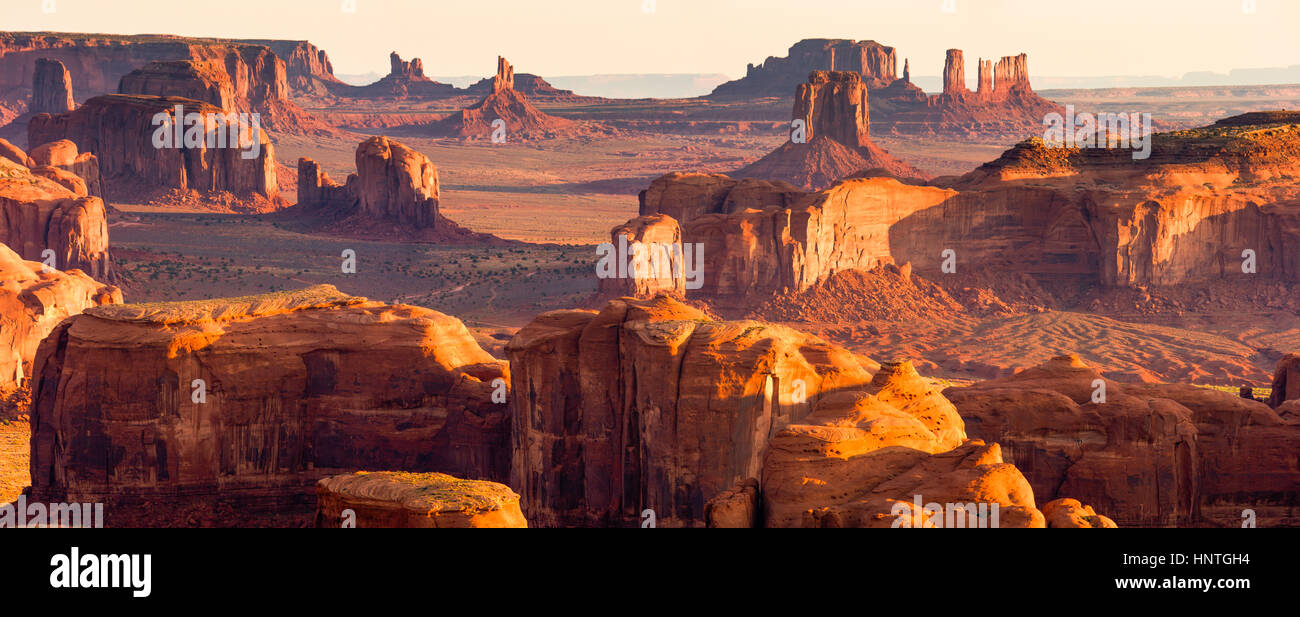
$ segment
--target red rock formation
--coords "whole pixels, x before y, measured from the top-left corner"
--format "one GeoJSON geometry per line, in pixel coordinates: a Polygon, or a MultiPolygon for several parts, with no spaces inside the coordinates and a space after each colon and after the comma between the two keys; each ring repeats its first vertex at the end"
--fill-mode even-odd
{"type": "Polygon", "coordinates": [[[43,263],[25,261],[8,247],[0,243],[0,326],[0,376],[0,395],[24,383],[33,370],[32,364],[39,344],[61,321],[90,307],[122,302],[122,293],[117,287],[98,283],[79,270],[46,270],[43,263]]]}
{"type": "Polygon", "coordinates": [[[718,97],[736,97],[787,96],[789,92],[805,80],[808,74],[815,71],[837,71],[858,73],[871,88],[884,88],[897,79],[895,49],[872,41],[857,41],[838,39],[805,39],[792,46],[785,58],[770,57],[760,65],[748,65],[746,77],[719,85],[711,95],[718,97]]]}
{"type": "Polygon", "coordinates": [[[519,507],[519,496],[505,486],[494,482],[466,480],[440,473],[378,472],[359,472],[321,479],[316,485],[317,501],[316,528],[339,528],[345,525],[358,528],[527,528],[527,523],[519,507]]]}
{"type": "Polygon", "coordinates": [[[303,525],[311,521],[315,483],[322,478],[359,469],[439,470],[465,478],[504,479],[509,461],[507,404],[493,402],[494,393],[506,394],[508,367],[482,350],[460,321],[429,309],[380,303],[344,295],[328,285],[298,291],[235,299],[93,308],[60,324],[38,349],[32,385],[32,496],[43,501],[103,501],[110,526],[237,525],[303,525]]]}
{"type": "Polygon", "coordinates": [[[50,167],[72,173],[81,180],[86,192],[78,195],[99,197],[108,206],[99,167],[98,157],[91,153],[79,153],[76,144],[68,140],[59,140],[36,147],[31,153],[33,172],[38,167],[50,167]]]}
{"type": "Polygon", "coordinates": [[[111,280],[108,252],[108,229],[104,204],[100,199],[78,194],[48,176],[11,163],[7,158],[0,158],[0,240],[26,260],[46,262],[44,251],[52,250],[54,254],[54,268],[62,270],[81,270],[98,280],[111,280]]]}
{"type": "Polygon", "coordinates": [[[205,192],[223,191],[255,200],[254,209],[274,209],[282,205],[278,189],[273,145],[265,132],[241,123],[237,131],[224,110],[191,99],[140,95],[107,95],[93,98],[71,113],[52,116],[42,114],[33,118],[28,127],[29,143],[43,144],[62,139],[73,141],[81,150],[98,153],[101,173],[111,192],[136,190],[141,185],[156,189],[175,189],[205,192]],[[178,127],[174,109],[181,106],[186,114],[200,114],[208,128],[197,146],[174,139],[158,148],[154,142],[161,132],[165,138],[166,127],[178,127]],[[247,137],[244,146],[230,137],[234,131],[247,137]],[[154,118],[166,118],[164,124],[155,123],[154,118]]]}
{"type": "Polygon", "coordinates": [[[403,61],[396,51],[390,55],[390,73],[375,83],[364,86],[354,86],[342,83],[326,85],[330,93],[339,96],[357,98],[392,98],[396,99],[413,98],[438,98],[455,95],[458,90],[452,85],[434,81],[424,75],[422,60],[415,58],[410,61],[403,61]]]}
{"type": "Polygon", "coordinates": [[[972,437],[1000,441],[1042,499],[1072,496],[1095,505],[1122,526],[1241,526],[1243,509],[1256,510],[1259,526],[1293,526],[1298,523],[1291,498],[1300,477],[1293,455],[1300,447],[1300,424],[1282,419],[1266,405],[1223,392],[1186,385],[1156,384],[1121,384],[1109,380],[1075,356],[1065,356],[1009,377],[945,391],[961,414],[972,437]]]}
{"type": "Polygon", "coordinates": [[[786,181],[805,188],[817,189],[827,187],[839,179],[862,171],[878,168],[898,177],[925,178],[925,174],[890,155],[870,141],[868,90],[858,73],[817,71],[809,75],[808,83],[799,85],[794,103],[791,141],[758,161],[736,172],[736,176],[786,181]]]}
{"type": "Polygon", "coordinates": [[[332,64],[326,52],[307,41],[271,40],[241,40],[242,43],[268,46],[285,63],[287,82],[295,94],[310,95],[328,95],[328,86],[343,83],[334,76],[332,64]]]}
{"type": "Polygon", "coordinates": [[[986,98],[991,97],[994,89],[993,72],[993,64],[991,60],[984,60],[981,58],[978,64],[978,81],[977,94],[982,98],[986,98]]]}
{"type": "Polygon", "coordinates": [[[498,74],[493,78],[492,92],[476,104],[426,126],[434,135],[473,138],[485,138],[515,140],[553,136],[572,131],[578,127],[574,121],[545,114],[530,103],[526,96],[513,88],[514,80],[513,67],[503,58],[498,57],[498,74]]]}
{"type": "Polygon", "coordinates": [[[1045,505],[1042,510],[1049,528],[1118,528],[1114,521],[1105,516],[1098,515],[1091,506],[1085,506],[1077,500],[1068,498],[1054,500],[1045,505]]]}
{"type": "Polygon", "coordinates": [[[713,322],[700,312],[664,296],[645,301],[613,300],[601,311],[557,311],[540,315],[507,345],[514,382],[514,450],[510,485],[521,494],[530,523],[542,526],[634,526],[646,509],[655,510],[658,526],[704,526],[706,502],[746,478],[758,477],[768,439],[785,425],[804,418],[820,398],[840,389],[864,386],[871,379],[855,357],[843,349],[783,327],[753,322],[713,322]]]}
{"type": "Polygon", "coordinates": [[[943,74],[943,94],[954,96],[959,96],[969,91],[966,85],[966,76],[962,49],[949,49],[946,56],[943,74]]]}
{"type": "Polygon", "coordinates": [[[453,242],[505,242],[496,237],[469,231],[439,213],[439,189],[437,169],[427,157],[397,141],[384,137],[372,137],[360,143],[355,154],[357,173],[351,174],[343,185],[336,183],[311,159],[300,159],[298,166],[298,206],[290,214],[315,219],[325,224],[327,230],[348,235],[378,236],[453,242]]]}
{"type": "Polygon", "coordinates": [[[0,139],[0,159],[5,159],[20,166],[29,167],[33,165],[32,161],[22,149],[4,139],[0,139]]]}
{"type": "Polygon", "coordinates": [[[600,293],[614,297],[627,296],[641,298],[653,297],[662,293],[680,299],[685,297],[686,289],[685,255],[677,251],[682,248],[681,229],[673,218],[663,215],[653,215],[633,219],[611,231],[611,242],[606,246],[611,264],[624,257],[626,276],[600,276],[598,287],[600,293]]]}
{"type": "Polygon", "coordinates": [[[33,78],[33,92],[29,110],[31,114],[48,113],[54,114],[68,112],[75,108],[72,91],[72,81],[69,72],[61,61],[37,58],[33,78]]]}
{"type": "MultiPolygon", "coordinates": [[[[328,58],[319,50],[304,41],[239,41],[158,35],[125,36],[64,33],[22,33],[0,32],[0,99],[8,92],[28,90],[33,82],[33,67],[35,58],[48,58],[61,61],[70,71],[75,92],[87,98],[116,92],[122,76],[153,62],[188,60],[210,62],[223,67],[228,74],[236,96],[272,104],[287,102],[290,94],[285,62],[291,61],[295,85],[307,86],[309,82],[336,82],[328,68],[328,58]],[[287,56],[276,57],[282,50],[287,56]]],[[[283,132],[293,131],[293,126],[277,127],[272,119],[266,125],[283,132]]]]}

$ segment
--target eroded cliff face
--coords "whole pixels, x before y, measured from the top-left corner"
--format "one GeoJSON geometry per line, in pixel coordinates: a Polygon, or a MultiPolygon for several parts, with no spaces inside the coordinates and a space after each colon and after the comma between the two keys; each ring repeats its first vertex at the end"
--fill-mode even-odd
{"type": "Polygon", "coordinates": [[[240,196],[259,196],[270,203],[269,209],[280,204],[273,144],[265,132],[245,123],[237,129],[226,121],[227,111],[193,99],[142,95],[104,95],[89,100],[73,112],[51,116],[44,114],[33,117],[28,126],[28,143],[44,144],[63,139],[73,142],[84,152],[94,152],[99,158],[100,172],[106,182],[117,182],[129,189],[137,186],[205,192],[224,191],[240,196]],[[160,113],[166,118],[165,127],[177,127],[182,120],[175,115],[176,106],[182,107],[185,114],[200,114],[205,125],[202,138],[189,142],[184,134],[192,129],[186,124],[162,145],[156,143],[161,126],[152,121],[160,113]],[[246,136],[244,143],[240,143],[240,135],[246,136]]]}
{"type": "Polygon", "coordinates": [[[328,285],[298,291],[236,299],[95,308],[62,323],[40,346],[35,363],[32,394],[32,481],[34,498],[50,501],[104,501],[109,525],[308,525],[314,509],[314,487],[319,478],[362,469],[438,471],[469,479],[504,480],[509,464],[508,367],[482,350],[459,320],[423,308],[379,303],[344,295],[328,285]]]}
{"type": "Polygon", "coordinates": [[[714,322],[698,311],[662,295],[648,301],[613,300],[601,311],[558,311],[544,314],[519,332],[506,348],[511,361],[515,410],[511,486],[520,493],[529,522],[542,526],[636,526],[644,510],[654,510],[658,526],[704,526],[706,502],[745,478],[758,477],[769,439],[784,426],[803,419],[819,399],[834,391],[866,385],[872,379],[853,354],[812,337],[783,327],[753,322],[714,322]]]}
{"type": "Polygon", "coordinates": [[[730,97],[786,96],[813,71],[850,71],[861,75],[870,87],[883,88],[897,80],[897,54],[895,49],[872,41],[857,41],[841,39],[805,39],[791,46],[786,57],[769,57],[761,65],[748,65],[746,77],[720,85],[712,95],[730,97]]]}
{"type": "Polygon", "coordinates": [[[1076,356],[1064,356],[1014,376],[944,391],[960,412],[972,437],[1000,442],[1041,499],[1072,497],[1094,505],[1121,526],[1241,526],[1245,509],[1255,510],[1259,526],[1293,526],[1298,523],[1294,489],[1300,482],[1295,453],[1300,447],[1300,421],[1282,418],[1266,405],[1214,390],[1174,384],[1121,384],[1108,380],[1076,356]]]}
{"type": "Polygon", "coordinates": [[[53,267],[62,270],[81,270],[97,280],[106,281],[111,279],[111,268],[108,253],[108,228],[104,203],[99,198],[75,191],[79,178],[59,175],[60,170],[49,166],[30,169],[13,163],[6,157],[0,157],[0,241],[26,260],[46,262],[46,250],[53,251],[53,267]]]}
{"type": "Polygon", "coordinates": [[[0,351],[0,394],[26,382],[33,372],[32,364],[39,344],[61,321],[90,307],[122,302],[122,293],[118,288],[97,282],[79,270],[62,271],[45,268],[42,263],[24,260],[7,246],[0,244],[0,351]]]}
{"type": "Polygon", "coordinates": [[[63,63],[57,60],[38,58],[35,62],[32,99],[27,110],[31,113],[65,113],[75,108],[71,77],[63,63]]]}
{"type": "Polygon", "coordinates": [[[1300,174],[1300,124],[1263,117],[1226,121],[1211,127],[1152,136],[1150,159],[1134,159],[1130,149],[1053,148],[1030,139],[966,176],[925,185],[865,174],[841,180],[823,191],[805,192],[783,183],[747,184],[723,175],[673,173],[657,179],[642,193],[640,215],[666,215],[679,223],[683,243],[701,243],[704,256],[703,285],[695,294],[728,305],[787,291],[801,291],[837,272],[849,269],[867,270],[883,263],[911,264],[924,278],[941,279],[946,265],[958,272],[1014,272],[1045,281],[1127,287],[1178,285],[1203,281],[1300,280],[1300,188],[1288,179],[1300,174]]]}

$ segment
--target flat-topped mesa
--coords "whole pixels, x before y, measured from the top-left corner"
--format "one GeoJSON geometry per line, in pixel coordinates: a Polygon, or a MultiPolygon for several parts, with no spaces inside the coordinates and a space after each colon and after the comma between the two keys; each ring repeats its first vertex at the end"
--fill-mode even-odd
{"type": "Polygon", "coordinates": [[[400,469],[415,472],[439,471],[464,477],[504,481],[509,463],[508,366],[482,350],[460,320],[425,308],[368,301],[323,285],[292,292],[193,302],[100,306],[64,321],[42,342],[35,359],[32,389],[32,471],[34,500],[105,502],[109,526],[249,525],[300,526],[312,521],[316,482],[323,477],[365,469],[400,469]]]}
{"type": "Polygon", "coordinates": [[[75,108],[72,81],[69,71],[62,61],[44,58],[37,58],[33,74],[32,94],[29,112],[33,114],[46,113],[56,114],[70,111],[75,108]]]}
{"type": "Polygon", "coordinates": [[[845,71],[859,73],[870,88],[883,88],[897,80],[896,50],[873,41],[857,41],[842,39],[805,39],[791,46],[786,57],[769,57],[760,65],[749,64],[744,78],[722,84],[715,89],[711,96],[785,96],[812,71],[845,71]]]}
{"type": "MultiPolygon", "coordinates": [[[[108,249],[109,241],[105,207],[102,200],[86,193],[85,183],[65,170],[49,165],[28,169],[9,160],[9,156],[31,159],[20,151],[7,153],[0,147],[0,242],[6,245],[26,260],[47,262],[46,249],[54,252],[53,268],[57,270],[79,269],[101,282],[112,279],[108,249]]],[[[45,160],[45,154],[38,149],[37,153],[45,160]]]]}
{"type": "Polygon", "coordinates": [[[181,97],[205,102],[223,110],[234,110],[236,97],[233,85],[224,67],[210,62],[187,60],[153,62],[124,76],[119,83],[118,92],[124,94],[139,94],[164,97],[181,97]]]}
{"type": "Polygon", "coordinates": [[[260,210],[273,209],[282,205],[276,178],[274,147],[265,131],[240,119],[233,119],[226,110],[193,99],[142,95],[106,95],[93,98],[68,114],[35,116],[28,124],[28,143],[43,144],[62,139],[71,140],[81,151],[97,153],[104,180],[124,192],[145,189],[176,189],[203,192],[229,192],[239,197],[259,200],[252,207],[260,210]],[[206,129],[203,133],[190,132],[186,118],[201,118],[206,129]],[[187,117],[175,117],[178,106],[187,117]]]}
{"type": "Polygon", "coordinates": [[[860,148],[870,144],[869,98],[867,87],[860,74],[851,72],[831,71],[816,71],[809,74],[808,83],[800,84],[797,89],[793,109],[793,120],[802,121],[807,132],[806,137],[809,142],[819,136],[825,135],[844,145],[854,148],[860,148]]]}
{"type": "Polygon", "coordinates": [[[427,157],[401,143],[386,137],[376,136],[361,142],[355,152],[356,173],[350,175],[343,186],[335,182],[311,159],[300,159],[298,169],[298,204],[308,211],[343,210],[339,216],[357,216],[413,229],[434,228],[439,222],[439,185],[437,168],[427,157]]]}
{"type": "Polygon", "coordinates": [[[47,270],[42,263],[24,260],[7,246],[0,244],[0,323],[5,324],[0,330],[0,395],[24,383],[33,371],[32,365],[39,343],[63,320],[93,306],[122,302],[122,292],[116,287],[97,282],[79,270],[47,270]]]}
{"type": "Polygon", "coordinates": [[[969,92],[966,83],[966,76],[962,49],[949,49],[946,54],[943,78],[943,94],[958,97],[969,92]]]}
{"type": "Polygon", "coordinates": [[[497,72],[492,81],[492,92],[497,93],[503,90],[514,90],[514,80],[515,76],[514,69],[504,57],[498,57],[498,67],[497,72]]]}
{"type": "Polygon", "coordinates": [[[317,484],[317,511],[315,524],[317,528],[339,528],[346,524],[359,528],[527,528],[527,522],[520,510],[519,497],[507,486],[494,482],[461,479],[444,473],[364,472],[322,478],[317,484]],[[345,520],[344,511],[352,511],[345,520]]]}

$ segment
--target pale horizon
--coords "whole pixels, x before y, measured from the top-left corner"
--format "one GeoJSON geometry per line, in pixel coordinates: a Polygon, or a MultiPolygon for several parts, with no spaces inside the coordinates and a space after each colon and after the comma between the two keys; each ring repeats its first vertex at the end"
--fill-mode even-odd
{"type": "Polygon", "coordinates": [[[1278,68],[1300,65],[1300,40],[1292,30],[1300,20],[1300,3],[1283,0],[1256,0],[1252,14],[1249,0],[1191,0],[1176,10],[1123,0],[1097,0],[1080,11],[1078,3],[1045,4],[1028,0],[955,0],[956,12],[943,12],[943,0],[920,0],[902,5],[894,1],[654,0],[654,12],[645,12],[646,0],[499,1],[489,6],[460,2],[419,2],[412,0],[356,0],[356,13],[344,12],[344,0],[286,0],[274,3],[233,0],[223,3],[220,20],[180,15],[147,1],[53,0],[53,12],[44,12],[42,0],[9,1],[3,30],[120,34],[171,34],[200,37],[307,40],[329,53],[336,75],[387,74],[389,52],[423,60],[426,75],[491,75],[498,54],[509,58],[519,71],[541,75],[712,74],[743,77],[746,65],[784,54],[791,44],[810,37],[873,40],[896,48],[900,64],[910,58],[913,76],[939,76],[947,48],[964,49],[971,80],[977,59],[1028,53],[1031,76],[1086,77],[1121,76],[1174,78],[1197,72],[1227,73],[1235,69],[1278,68]]]}

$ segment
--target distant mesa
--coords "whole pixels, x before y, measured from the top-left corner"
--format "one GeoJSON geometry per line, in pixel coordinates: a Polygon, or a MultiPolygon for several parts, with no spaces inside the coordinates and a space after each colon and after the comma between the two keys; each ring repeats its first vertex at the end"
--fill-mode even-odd
{"type": "Polygon", "coordinates": [[[499,57],[497,74],[492,78],[491,89],[478,103],[424,127],[434,136],[515,140],[549,137],[578,130],[579,124],[574,121],[545,114],[529,102],[527,96],[515,89],[515,76],[513,67],[503,58],[499,57]]]}
{"type": "Polygon", "coordinates": [[[418,57],[405,62],[395,50],[390,55],[390,73],[373,84],[362,86],[354,86],[340,82],[325,84],[328,91],[337,96],[368,99],[391,98],[401,99],[410,98],[441,98],[455,95],[457,90],[453,85],[437,82],[425,76],[422,62],[418,57]]]}
{"type": "Polygon", "coordinates": [[[943,93],[929,96],[911,82],[910,62],[905,61],[903,78],[896,76],[897,54],[895,49],[875,42],[838,39],[808,39],[794,44],[785,58],[770,57],[760,65],[749,65],[746,77],[719,85],[710,96],[725,99],[744,98],[785,97],[812,71],[850,72],[860,75],[873,99],[872,119],[881,134],[914,135],[938,134],[1021,139],[1040,132],[1043,115],[1062,110],[1060,106],[1036,95],[1030,86],[1026,54],[1004,57],[996,61],[980,59],[977,63],[978,74],[977,91],[967,89],[963,50],[952,49],[947,51],[943,74],[943,93]]]}
{"type": "Polygon", "coordinates": [[[876,169],[899,178],[926,179],[928,175],[890,155],[871,141],[868,87],[857,72],[815,71],[796,90],[790,141],[761,159],[736,172],[734,176],[784,181],[806,189],[826,188],[838,180],[856,173],[876,169]]]}
{"type": "MultiPolygon", "coordinates": [[[[33,88],[26,67],[41,59],[61,62],[69,72],[72,92],[86,99],[109,93],[171,95],[172,87],[194,87],[194,80],[223,82],[217,87],[229,89],[237,109],[262,113],[264,128],[284,134],[317,135],[334,131],[290,101],[291,94],[318,92],[317,84],[334,82],[325,53],[302,41],[243,41],[158,35],[121,36],[89,34],[0,32],[0,67],[15,67],[0,71],[0,101],[33,88]],[[212,69],[174,66],[148,68],[153,62],[192,61],[209,65],[212,69]],[[281,50],[292,63],[292,81],[285,61],[271,46],[281,50]],[[137,75],[121,89],[123,77],[141,70],[147,75],[137,75]],[[164,84],[173,79],[189,80],[189,85],[175,86],[164,84]],[[211,75],[212,70],[225,74],[223,78],[211,75]]],[[[61,113],[53,108],[48,113],[61,113]]]]}
{"type": "Polygon", "coordinates": [[[61,140],[71,141],[83,152],[104,153],[98,162],[107,193],[115,200],[147,199],[165,193],[227,193],[233,198],[229,206],[236,211],[264,212],[284,207],[277,183],[274,148],[266,132],[244,122],[230,123],[227,110],[194,99],[165,96],[113,94],[94,97],[72,112],[56,115],[40,114],[28,124],[28,143],[43,144],[61,140]],[[177,106],[187,115],[202,119],[203,134],[193,133],[193,140],[186,139],[185,117],[175,117],[177,106]],[[163,132],[162,148],[154,144],[161,128],[163,132]],[[153,122],[158,115],[167,119],[163,126],[153,122]]]}
{"type": "Polygon", "coordinates": [[[376,136],[361,142],[356,149],[355,159],[357,172],[349,175],[344,184],[337,183],[312,159],[302,158],[298,164],[298,204],[283,215],[320,230],[341,235],[469,244],[508,242],[494,236],[470,231],[441,215],[438,174],[436,167],[426,156],[391,138],[376,136]]]}

